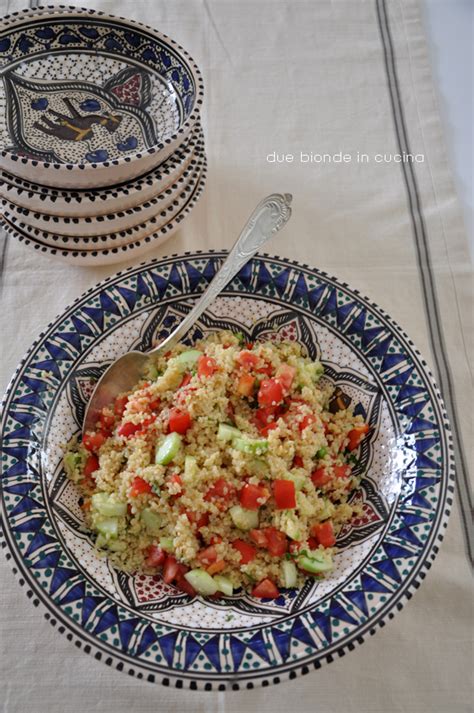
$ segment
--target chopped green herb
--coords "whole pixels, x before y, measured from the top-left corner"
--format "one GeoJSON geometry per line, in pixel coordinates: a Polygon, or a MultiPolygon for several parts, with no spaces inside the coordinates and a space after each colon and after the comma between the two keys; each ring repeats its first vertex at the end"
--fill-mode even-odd
{"type": "Polygon", "coordinates": [[[327,447],[322,446],[317,452],[316,451],[315,457],[319,459],[322,459],[327,455],[328,451],[327,447]]]}

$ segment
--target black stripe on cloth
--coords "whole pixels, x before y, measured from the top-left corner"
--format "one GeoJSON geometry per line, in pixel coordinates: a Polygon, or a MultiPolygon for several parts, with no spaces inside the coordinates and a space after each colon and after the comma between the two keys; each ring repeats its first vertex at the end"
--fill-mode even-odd
{"type": "MultiPolygon", "coordinates": [[[[429,337],[438,381],[453,429],[453,440],[455,451],[457,490],[463,529],[468,556],[473,562],[472,541],[470,523],[472,519],[472,497],[455,404],[454,391],[440,317],[434,277],[428,241],[414,167],[411,161],[400,163],[406,188],[422,290],[429,337]]],[[[396,60],[391,35],[385,0],[376,0],[376,11],[384,54],[386,72],[393,117],[399,152],[409,155],[410,151],[396,67],[396,60]]]]}

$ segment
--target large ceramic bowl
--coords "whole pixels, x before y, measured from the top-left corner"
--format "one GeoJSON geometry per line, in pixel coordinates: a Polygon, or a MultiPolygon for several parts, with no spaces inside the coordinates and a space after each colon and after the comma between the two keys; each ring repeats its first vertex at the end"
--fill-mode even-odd
{"type": "Polygon", "coordinates": [[[0,34],[0,102],[5,108],[0,117],[0,169],[44,185],[66,188],[83,188],[109,185],[141,175],[169,157],[186,138],[198,119],[203,93],[203,83],[199,70],[190,55],[173,40],[157,31],[135,22],[93,11],[73,8],[50,7],[23,11],[3,18],[0,34]]]}
{"type": "Polygon", "coordinates": [[[126,270],[85,293],[41,334],[19,366],[5,395],[1,427],[3,528],[7,554],[29,597],[56,629],[93,657],[139,678],[194,689],[250,688],[295,677],[354,649],[395,614],[419,586],[438,550],[452,501],[453,463],[449,427],[440,394],[422,358],[399,327],[381,310],[350,287],[318,271],[278,258],[259,256],[249,262],[193,328],[186,341],[190,343],[208,333],[225,328],[243,332],[248,340],[285,338],[302,342],[311,357],[322,359],[326,378],[349,396],[356,411],[363,414],[374,430],[361,451],[357,472],[363,473],[360,491],[354,496],[363,506],[363,516],[341,531],[335,569],[323,582],[309,579],[301,590],[285,590],[277,600],[258,600],[243,592],[214,601],[191,598],[153,576],[131,576],[111,569],[105,559],[97,559],[82,521],[77,492],[61,468],[63,444],[80,431],[85,407],[95,382],[110,361],[132,348],[147,350],[180,321],[223,263],[224,254],[210,252],[163,259],[126,270]]]}

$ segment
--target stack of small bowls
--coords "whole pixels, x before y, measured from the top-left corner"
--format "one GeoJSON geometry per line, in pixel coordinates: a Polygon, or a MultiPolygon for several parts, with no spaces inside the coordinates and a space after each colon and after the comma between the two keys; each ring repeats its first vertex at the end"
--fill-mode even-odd
{"type": "Polygon", "coordinates": [[[11,235],[42,252],[79,264],[98,264],[132,258],[169,238],[191,211],[205,187],[206,159],[200,115],[204,87],[199,69],[188,53],[171,39],[157,31],[132,21],[89,10],[56,8],[21,11],[4,19],[0,36],[0,190],[2,225],[11,235]]]}

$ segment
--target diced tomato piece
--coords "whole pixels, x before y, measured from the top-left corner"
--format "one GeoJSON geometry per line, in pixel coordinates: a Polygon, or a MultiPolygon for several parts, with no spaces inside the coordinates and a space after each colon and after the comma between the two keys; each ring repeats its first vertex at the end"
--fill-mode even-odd
{"type": "Polygon", "coordinates": [[[296,507],[296,495],[294,482],[290,480],[280,479],[273,480],[273,493],[276,505],[276,509],[291,509],[296,507]]]}
{"type": "Polygon", "coordinates": [[[251,592],[252,596],[259,598],[276,598],[281,594],[276,586],[270,579],[266,578],[254,587],[251,592]]]}
{"type": "Polygon", "coordinates": [[[207,567],[206,570],[211,576],[220,572],[226,567],[226,563],[225,561],[221,559],[222,560],[217,560],[207,567]]]}
{"type": "Polygon", "coordinates": [[[246,483],[239,492],[239,497],[240,503],[245,509],[256,510],[268,499],[269,495],[268,491],[266,488],[252,484],[246,483]]]}
{"type": "Polygon", "coordinates": [[[176,587],[185,593],[192,597],[196,596],[197,592],[196,591],[182,573],[178,573],[176,577],[176,587]]]}
{"type": "Polygon", "coordinates": [[[268,544],[267,548],[269,552],[272,556],[279,557],[286,553],[288,545],[286,535],[274,527],[268,527],[264,529],[268,544]]]}
{"type": "Polygon", "coordinates": [[[250,370],[254,369],[258,365],[259,359],[257,355],[245,350],[239,353],[236,358],[237,363],[245,369],[250,370]]]}
{"type": "Polygon", "coordinates": [[[298,541],[291,541],[289,544],[288,548],[290,553],[294,554],[298,552],[300,550],[302,543],[298,541]]]}
{"type": "Polygon", "coordinates": [[[128,401],[128,396],[124,395],[123,396],[119,396],[115,399],[114,406],[114,413],[118,418],[122,418],[124,412],[128,401]]]}
{"type": "Polygon", "coordinates": [[[280,413],[280,407],[271,406],[257,409],[255,413],[256,422],[258,427],[262,428],[268,425],[277,421],[280,413]]]}
{"type": "Polygon", "coordinates": [[[316,538],[312,537],[309,537],[307,543],[310,550],[314,550],[318,548],[319,544],[316,538]]]}
{"type": "Polygon", "coordinates": [[[254,541],[257,546],[263,548],[267,548],[268,542],[267,536],[264,530],[256,529],[250,529],[249,534],[250,538],[254,541]]]}
{"type": "Polygon", "coordinates": [[[105,431],[110,431],[113,427],[115,423],[115,416],[113,412],[109,409],[104,408],[101,413],[99,419],[100,424],[101,428],[105,431]]]}
{"type": "Polygon", "coordinates": [[[311,534],[318,542],[318,543],[324,547],[330,547],[334,546],[336,542],[336,538],[334,532],[334,526],[332,520],[328,520],[325,522],[312,525],[310,529],[311,534]]]}
{"type": "Polygon", "coordinates": [[[117,435],[128,438],[133,435],[142,428],[142,424],[136,424],[132,422],[127,422],[120,425],[117,430],[117,435]]]}
{"type": "Polygon", "coordinates": [[[139,425],[139,430],[135,432],[137,436],[145,435],[147,434],[147,430],[150,425],[155,422],[156,418],[156,414],[151,416],[143,420],[139,425]]]}
{"type": "Polygon", "coordinates": [[[216,544],[222,542],[222,537],[219,535],[212,535],[210,539],[210,544],[216,544]]]}
{"type": "Polygon", "coordinates": [[[257,553],[256,549],[250,544],[241,539],[237,539],[232,542],[232,546],[241,554],[240,564],[246,564],[254,559],[257,553]]]}
{"type": "Polygon", "coordinates": [[[293,461],[292,467],[296,467],[300,468],[304,467],[304,464],[303,459],[301,456],[297,455],[295,455],[293,461]]]}
{"type": "Polygon", "coordinates": [[[149,403],[149,406],[150,410],[155,411],[159,409],[161,404],[161,399],[158,397],[154,397],[156,398],[151,399],[149,403]]]}
{"type": "Polygon", "coordinates": [[[243,373],[239,378],[237,385],[237,391],[240,395],[249,397],[252,393],[254,388],[255,378],[249,374],[243,373]]]}
{"type": "Polygon", "coordinates": [[[229,482],[223,478],[219,478],[209,489],[204,496],[204,500],[209,501],[220,499],[226,502],[234,498],[236,491],[235,487],[229,482]]]}
{"type": "Polygon", "coordinates": [[[94,454],[90,454],[88,457],[84,467],[84,478],[90,478],[94,472],[99,469],[99,460],[94,454]]]}
{"type": "MultiPolygon", "coordinates": [[[[179,484],[177,485],[182,486],[182,480],[180,475],[175,473],[168,478],[168,482],[171,484],[179,484]]],[[[179,492],[173,494],[175,498],[176,497],[180,497],[183,493],[183,491],[182,487],[180,487],[180,488],[179,492]]]]}
{"type": "Polygon", "coordinates": [[[363,425],[357,426],[348,433],[349,443],[348,447],[350,451],[355,450],[359,445],[369,430],[369,424],[361,424],[363,425]]]}
{"type": "Polygon", "coordinates": [[[163,574],[163,578],[164,582],[168,584],[172,583],[180,571],[180,567],[175,557],[171,555],[167,555],[164,565],[163,574]]]}
{"type": "Polygon", "coordinates": [[[197,557],[202,564],[207,565],[211,564],[216,561],[217,557],[217,553],[214,545],[211,545],[206,548],[200,551],[197,555],[197,557]]]}
{"type": "Polygon", "coordinates": [[[304,414],[301,419],[301,420],[298,421],[298,425],[300,432],[301,432],[316,421],[315,415],[311,414],[304,414]]]}
{"type": "Polygon", "coordinates": [[[150,483],[138,476],[136,476],[133,481],[129,492],[129,496],[133,498],[141,494],[148,493],[152,493],[152,487],[150,483]]]}
{"type": "Polygon", "coordinates": [[[265,438],[267,438],[270,431],[273,430],[277,428],[277,423],[273,422],[259,429],[260,435],[264,437],[265,438]]]}
{"type": "Polygon", "coordinates": [[[212,376],[218,369],[217,363],[215,359],[202,354],[201,358],[199,356],[197,372],[200,378],[212,376]]]}
{"type": "Polygon", "coordinates": [[[185,387],[189,384],[192,379],[192,375],[191,373],[187,373],[183,378],[178,388],[180,388],[180,389],[185,387]]]}
{"type": "Polygon", "coordinates": [[[189,413],[180,410],[176,408],[172,408],[169,413],[169,417],[168,426],[169,432],[176,432],[182,435],[185,434],[192,424],[192,421],[189,413]]]}
{"type": "Polygon", "coordinates": [[[326,469],[325,467],[319,467],[315,469],[311,475],[311,479],[315,487],[320,487],[326,484],[331,480],[332,476],[326,469]]]}
{"type": "Polygon", "coordinates": [[[90,451],[98,451],[107,439],[107,435],[103,432],[99,430],[100,431],[89,432],[85,433],[83,439],[83,444],[86,449],[90,451]]]}
{"type": "Polygon", "coordinates": [[[245,346],[247,350],[252,350],[254,346],[254,343],[252,342],[247,342],[246,341],[245,346]]]}
{"type": "Polygon", "coordinates": [[[261,382],[258,394],[258,402],[261,407],[266,407],[279,405],[283,399],[283,388],[281,384],[274,379],[265,379],[261,382]]]}
{"type": "Polygon", "coordinates": [[[187,510],[185,513],[188,519],[191,523],[196,525],[196,529],[200,530],[199,529],[203,527],[208,525],[209,521],[209,513],[205,512],[206,513],[196,513],[192,511],[187,510]]]}
{"type": "Polygon", "coordinates": [[[343,464],[345,465],[335,465],[333,466],[334,476],[337,478],[346,478],[350,477],[351,473],[351,466],[347,464],[343,464]]]}
{"type": "Polygon", "coordinates": [[[278,368],[275,374],[275,377],[282,386],[285,394],[289,394],[296,372],[296,368],[287,364],[281,364],[278,368]]]}
{"type": "Polygon", "coordinates": [[[273,376],[274,370],[274,369],[272,365],[265,363],[265,364],[257,369],[256,368],[256,372],[259,374],[264,374],[269,377],[273,376]]]}
{"type": "Polygon", "coordinates": [[[146,555],[145,564],[147,567],[154,568],[159,567],[163,565],[166,559],[167,555],[159,546],[152,544],[147,548],[146,555]]]}

